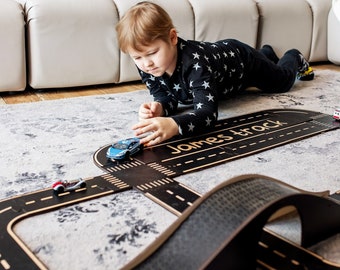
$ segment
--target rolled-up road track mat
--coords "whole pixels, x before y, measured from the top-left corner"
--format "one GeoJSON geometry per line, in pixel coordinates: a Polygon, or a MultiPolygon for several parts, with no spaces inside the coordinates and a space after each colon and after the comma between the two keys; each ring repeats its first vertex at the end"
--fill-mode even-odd
{"type": "Polygon", "coordinates": [[[199,199],[180,216],[178,220],[137,257],[127,265],[124,269],[224,269],[340,269],[340,265],[328,261],[308,250],[308,247],[340,232],[340,203],[326,192],[318,193],[307,192],[288,185],[275,179],[259,175],[245,175],[226,181],[199,199]],[[301,245],[291,243],[263,229],[270,217],[275,213],[287,206],[294,206],[300,216],[302,232],[301,245]],[[267,248],[275,244],[275,254],[282,259],[273,259],[271,255],[262,249],[267,248]],[[269,265],[272,260],[276,266],[269,265]]]}

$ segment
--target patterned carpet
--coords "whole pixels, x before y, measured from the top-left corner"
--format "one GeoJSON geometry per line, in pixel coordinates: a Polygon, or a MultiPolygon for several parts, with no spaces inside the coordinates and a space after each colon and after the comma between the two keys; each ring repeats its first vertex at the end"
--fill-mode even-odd
{"type": "MultiPolygon", "coordinates": [[[[150,99],[148,92],[143,90],[129,93],[76,98],[12,105],[0,105],[0,133],[2,142],[0,156],[0,199],[6,198],[49,187],[57,179],[73,179],[99,175],[103,173],[93,164],[92,155],[98,148],[115,140],[133,135],[130,127],[136,122],[139,104],[150,99]]],[[[27,219],[17,224],[15,230],[28,246],[49,269],[116,269],[121,267],[133,258],[145,247],[158,237],[160,233],[176,220],[175,216],[136,191],[132,190],[82,203],[27,219]]],[[[273,177],[299,188],[311,191],[329,190],[334,192],[340,189],[340,169],[339,165],[340,130],[336,130],[208,169],[178,177],[176,180],[203,194],[222,182],[238,175],[256,173],[273,177]]],[[[225,118],[267,109],[280,108],[298,108],[332,114],[335,107],[340,106],[340,73],[324,70],[317,72],[313,82],[298,82],[290,92],[276,95],[261,94],[253,92],[224,101],[219,110],[219,118],[225,118]]],[[[340,235],[327,244],[317,248],[326,257],[340,262],[340,235]]]]}

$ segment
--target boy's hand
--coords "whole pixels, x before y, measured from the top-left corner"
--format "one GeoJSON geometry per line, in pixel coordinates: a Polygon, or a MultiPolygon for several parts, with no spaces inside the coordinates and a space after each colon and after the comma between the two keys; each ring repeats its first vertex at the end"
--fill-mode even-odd
{"type": "Polygon", "coordinates": [[[142,138],[140,142],[147,146],[152,146],[158,144],[179,134],[178,124],[171,118],[167,117],[154,117],[156,118],[144,119],[142,120],[131,128],[135,131],[135,136],[139,136],[144,134],[149,133],[146,137],[142,138]]]}
{"type": "Polygon", "coordinates": [[[150,102],[148,103],[144,103],[140,106],[139,111],[139,118],[142,119],[147,119],[162,116],[163,114],[163,109],[161,103],[157,102],[150,102]]]}

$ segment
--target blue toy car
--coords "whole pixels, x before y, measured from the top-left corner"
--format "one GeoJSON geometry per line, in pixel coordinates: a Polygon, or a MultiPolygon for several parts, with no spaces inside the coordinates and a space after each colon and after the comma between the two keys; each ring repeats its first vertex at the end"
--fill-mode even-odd
{"type": "Polygon", "coordinates": [[[139,138],[129,138],[127,139],[121,140],[112,144],[112,146],[108,148],[106,155],[107,158],[112,160],[113,161],[119,161],[127,159],[131,156],[135,154],[143,149],[143,145],[139,143],[141,142],[139,138]]]}

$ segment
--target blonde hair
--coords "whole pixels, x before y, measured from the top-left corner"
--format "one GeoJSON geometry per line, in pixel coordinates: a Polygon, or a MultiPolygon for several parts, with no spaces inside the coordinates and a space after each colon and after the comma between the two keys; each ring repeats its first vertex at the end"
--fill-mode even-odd
{"type": "Polygon", "coordinates": [[[121,50],[126,53],[129,48],[139,51],[141,46],[146,46],[152,43],[155,39],[160,39],[166,42],[169,42],[169,38],[170,30],[175,28],[169,15],[163,8],[156,4],[144,1],[146,2],[141,2],[130,8],[124,15],[116,26],[118,41],[121,50]]]}

